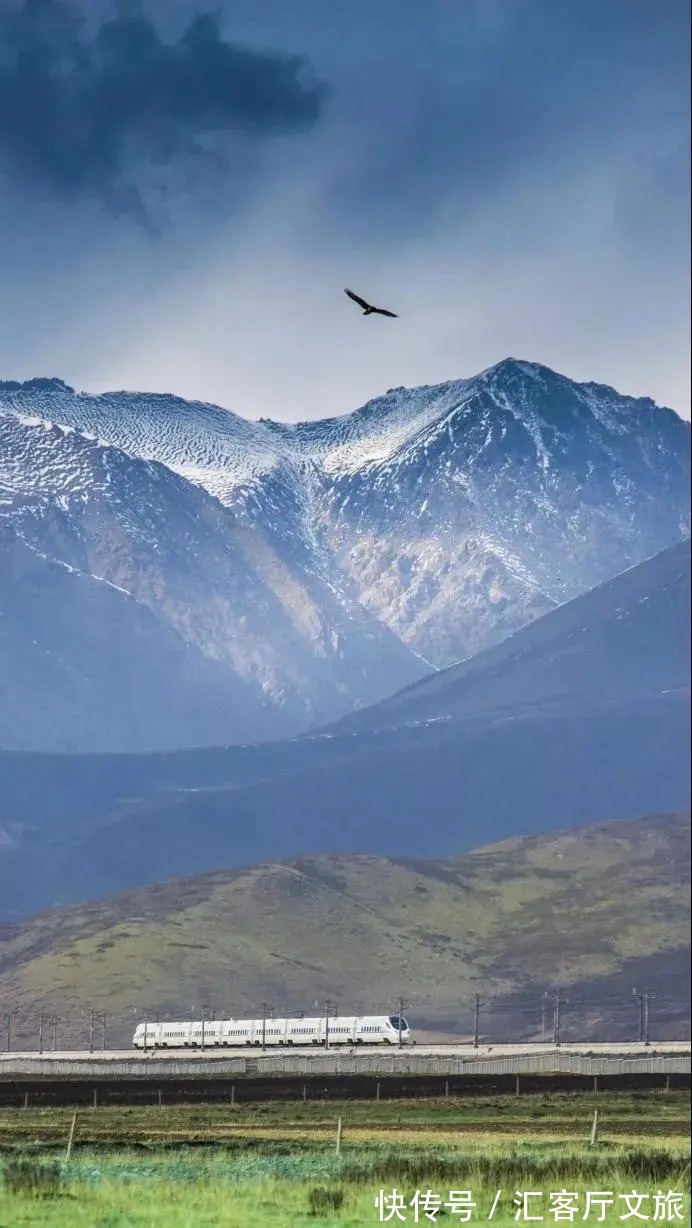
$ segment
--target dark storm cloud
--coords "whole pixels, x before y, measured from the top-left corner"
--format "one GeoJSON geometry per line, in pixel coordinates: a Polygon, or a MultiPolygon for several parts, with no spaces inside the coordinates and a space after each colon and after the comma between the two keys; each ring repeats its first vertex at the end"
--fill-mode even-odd
{"type": "Polygon", "coordinates": [[[193,15],[178,36],[168,39],[138,7],[118,8],[112,17],[89,29],[71,0],[26,0],[0,15],[0,169],[42,188],[69,195],[96,195],[112,204],[138,201],[151,167],[169,168],[194,158],[195,175],[222,167],[233,174],[232,142],[286,134],[311,127],[319,116],[324,91],[303,57],[247,49],[224,40],[216,17],[210,14],[193,15]]]}

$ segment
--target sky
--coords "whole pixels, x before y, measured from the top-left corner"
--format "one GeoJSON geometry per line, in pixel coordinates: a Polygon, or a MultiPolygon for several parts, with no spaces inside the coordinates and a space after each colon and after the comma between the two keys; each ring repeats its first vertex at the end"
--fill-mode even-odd
{"type": "Polygon", "coordinates": [[[679,0],[376,0],[142,0],[0,0],[0,380],[54,375],[87,392],[123,388],[165,392],[221,404],[246,416],[294,421],[345,413],[392,387],[464,379],[511,354],[671,406],[689,418],[689,16],[679,0]],[[398,313],[398,318],[366,317],[343,294],[345,286],[398,313]]]}

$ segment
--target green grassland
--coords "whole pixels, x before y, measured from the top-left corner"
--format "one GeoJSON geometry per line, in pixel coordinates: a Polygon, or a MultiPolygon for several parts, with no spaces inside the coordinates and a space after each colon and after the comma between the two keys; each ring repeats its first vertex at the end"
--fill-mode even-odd
{"type": "Polygon", "coordinates": [[[41,1007],[62,1017],[61,1044],[83,1042],[76,1022],[88,1006],[109,1013],[111,1043],[129,1043],[134,1018],[159,1008],[182,1015],[209,1000],[219,1010],[239,1012],[263,1000],[299,1008],[328,997],[354,1009],[385,1008],[406,990],[412,1016],[429,1021],[458,1018],[460,1000],[476,993],[507,999],[535,985],[538,968],[542,985],[599,985],[628,969],[630,994],[638,971],[659,960],[674,985],[683,967],[689,942],[689,815],[678,814],[600,825],[572,831],[510,840],[457,858],[434,861],[401,861],[368,856],[319,856],[172,881],[93,903],[55,910],[4,929],[0,965],[0,997],[19,1011],[16,1036],[29,1035],[41,1007]]]}
{"type": "MultiPolygon", "coordinates": [[[[503,1225],[515,1223],[515,1191],[541,1191],[545,1197],[530,1206],[550,1223],[549,1194],[567,1189],[583,1201],[586,1189],[653,1195],[659,1190],[681,1192],[686,1224],[689,1207],[689,1164],[686,1141],[689,1093],[556,1094],[526,1097],[402,1101],[376,1105],[347,1101],[338,1106],[269,1104],[216,1108],[179,1106],[160,1109],[98,1109],[79,1112],[72,1153],[68,1161],[64,1153],[73,1112],[66,1109],[0,1111],[0,1168],[6,1175],[0,1190],[1,1227],[53,1225],[57,1228],[229,1228],[265,1225],[344,1228],[380,1222],[375,1200],[378,1191],[400,1191],[408,1205],[416,1190],[431,1190],[446,1201],[452,1189],[470,1190],[477,1205],[472,1222],[485,1221],[498,1189],[503,1191],[493,1222],[503,1225]],[[44,1198],[26,1177],[38,1168],[49,1176],[44,1198]],[[602,1126],[594,1146],[588,1145],[594,1105],[598,1107],[602,1126]],[[337,1110],[342,1122],[340,1155],[336,1153],[337,1110]],[[17,1159],[24,1165],[23,1183],[17,1189],[17,1159]]],[[[615,1203],[603,1223],[620,1223],[621,1204],[615,1203]]],[[[436,1223],[460,1222],[443,1210],[436,1223]]],[[[406,1206],[406,1222],[414,1222],[414,1211],[406,1206]]]]}
{"type": "MultiPolygon", "coordinates": [[[[550,1092],[520,1096],[473,1096],[425,1097],[384,1101],[260,1101],[221,1105],[111,1106],[78,1110],[75,1147],[139,1146],[157,1151],[169,1146],[222,1144],[240,1150],[264,1144],[332,1148],[336,1119],[340,1117],[351,1141],[370,1142],[411,1137],[411,1146],[444,1134],[460,1145],[480,1136],[505,1136],[540,1141],[549,1135],[562,1140],[584,1141],[589,1136],[594,1109],[599,1109],[601,1139],[640,1145],[654,1138],[674,1147],[689,1134],[690,1093],[682,1090],[628,1092],[550,1092]]],[[[36,1149],[53,1148],[67,1139],[74,1109],[54,1108],[0,1109],[0,1150],[31,1146],[36,1149]]]]}

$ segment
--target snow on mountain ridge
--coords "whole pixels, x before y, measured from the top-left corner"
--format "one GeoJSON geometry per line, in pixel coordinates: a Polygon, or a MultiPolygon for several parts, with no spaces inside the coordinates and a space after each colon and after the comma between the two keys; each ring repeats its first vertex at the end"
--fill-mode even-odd
{"type": "Polygon", "coordinates": [[[76,392],[62,382],[38,380],[17,387],[0,384],[0,406],[29,416],[38,414],[45,419],[76,429],[84,436],[115,446],[141,459],[157,461],[206,489],[224,502],[231,502],[234,491],[268,474],[285,460],[285,451],[266,427],[216,406],[161,394],[118,392],[99,394],[76,392]]]}
{"type": "Polygon", "coordinates": [[[392,390],[383,396],[373,400],[351,414],[314,423],[300,423],[295,426],[293,438],[297,446],[322,471],[332,476],[354,472],[367,466],[387,461],[435,422],[462,407],[465,394],[473,386],[474,380],[460,380],[433,387],[392,390]]]}
{"type": "Polygon", "coordinates": [[[623,397],[609,386],[572,381],[540,365],[509,357],[471,378],[412,388],[396,388],[342,417],[292,423],[261,419],[255,422],[213,404],[185,400],[174,395],[133,392],[79,393],[60,380],[0,381],[0,404],[19,412],[40,410],[45,418],[76,429],[103,443],[110,443],[144,459],[158,460],[230,505],[244,501],[243,492],[279,468],[286,467],[294,478],[307,463],[333,478],[386,462],[414,443],[430,426],[447,426],[468,407],[469,402],[485,389],[500,409],[512,414],[531,436],[544,470],[549,464],[541,419],[525,394],[508,396],[505,382],[518,374],[530,379],[546,394],[547,380],[566,385],[579,397],[585,409],[609,431],[621,435],[629,429],[615,403],[676,415],[646,398],[623,397]]]}
{"type": "Polygon", "coordinates": [[[5,409],[0,405],[0,438],[2,442],[0,473],[0,495],[7,499],[17,496],[56,496],[104,488],[109,483],[105,472],[98,473],[101,459],[98,453],[109,446],[81,432],[77,428],[34,416],[5,409]],[[65,440],[70,440],[70,447],[63,446],[65,440]]]}
{"type": "Polygon", "coordinates": [[[86,437],[112,444],[144,459],[157,460],[210,491],[225,502],[233,503],[235,494],[280,467],[311,463],[329,473],[347,472],[387,458],[440,415],[457,407],[465,388],[475,381],[454,381],[435,387],[393,390],[396,400],[392,403],[392,393],[376,398],[351,414],[317,422],[284,423],[267,420],[251,421],[227,409],[202,402],[190,402],[172,395],[123,392],[96,394],[77,392],[60,381],[38,379],[21,385],[0,383],[0,405],[26,416],[34,416],[79,430],[86,437]]]}
{"type": "MultiPolygon", "coordinates": [[[[650,401],[623,397],[601,385],[582,386],[541,366],[508,359],[471,380],[446,387],[446,411],[421,422],[414,411],[410,435],[391,454],[358,469],[333,473],[325,489],[324,529],[340,567],[355,581],[364,603],[409,644],[440,666],[474,654],[541,614],[689,533],[689,424],[650,401]]],[[[426,401],[427,390],[417,390],[412,400],[426,401]]]]}
{"type": "Polygon", "coordinates": [[[61,559],[40,550],[26,538],[20,531],[17,535],[27,550],[34,555],[50,565],[63,570],[73,575],[83,576],[90,580],[103,585],[135,601],[137,600],[129,590],[108,580],[103,577],[92,572],[84,572],[61,559]]]}
{"type": "MultiPolygon", "coordinates": [[[[5,568],[0,593],[0,673],[17,680],[10,713],[0,712],[0,734],[7,739],[13,711],[17,717],[11,745],[39,735],[31,714],[36,694],[47,713],[56,710],[70,690],[74,710],[92,712],[99,640],[107,661],[132,650],[138,662],[150,639],[153,672],[145,670],[143,684],[169,696],[176,679],[156,680],[154,667],[178,654],[186,676],[179,695],[197,706],[185,737],[236,741],[242,736],[275,736],[323,721],[322,713],[343,712],[384,695],[427,672],[424,665],[341,585],[327,580],[299,537],[246,523],[199,484],[191,482],[159,460],[144,459],[82,431],[0,404],[0,560],[5,568]],[[42,695],[36,655],[61,640],[60,630],[50,624],[51,592],[69,624],[62,638],[65,671],[54,695],[42,695]],[[129,601],[107,600],[102,612],[93,581],[129,601]],[[41,625],[38,635],[28,635],[32,621],[41,625]]],[[[119,748],[136,749],[136,731],[128,727],[124,689],[130,688],[132,704],[140,702],[135,671],[113,682],[113,722],[119,748]]],[[[180,744],[181,724],[162,712],[160,721],[143,726],[144,746],[180,744]]],[[[80,745],[107,747],[107,735],[79,717],[80,745]]],[[[286,520],[286,490],[278,490],[277,521],[286,520]]],[[[102,686],[109,683],[99,665],[102,686]]],[[[143,703],[151,721],[152,704],[143,703]]]]}
{"type": "Polygon", "coordinates": [[[160,463],[225,504],[245,524],[260,529],[301,587],[319,585],[344,609],[364,608],[417,654],[439,667],[475,653],[553,607],[680,539],[689,529],[689,423],[647,398],[625,397],[605,385],[578,383],[539,364],[508,358],[471,378],[412,389],[396,388],[343,417],[291,424],[265,420],[251,422],[216,406],[139,393],[77,394],[55,380],[0,386],[0,406],[70,424],[135,456],[160,463]]]}

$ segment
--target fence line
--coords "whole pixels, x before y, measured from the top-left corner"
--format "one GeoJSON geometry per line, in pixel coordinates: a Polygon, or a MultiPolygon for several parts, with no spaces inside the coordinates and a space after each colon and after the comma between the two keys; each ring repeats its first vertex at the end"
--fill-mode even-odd
{"type": "Polygon", "coordinates": [[[0,1078],[5,1081],[15,1078],[124,1080],[148,1080],[165,1079],[339,1076],[375,1075],[384,1077],[401,1075],[443,1077],[483,1075],[540,1074],[562,1074],[569,1075],[690,1074],[691,1057],[683,1055],[653,1055],[642,1057],[616,1058],[556,1053],[503,1057],[494,1059],[452,1056],[422,1056],[404,1052],[395,1054],[375,1054],[351,1055],[322,1053],[313,1055],[270,1055],[253,1057],[177,1058],[159,1055],[150,1059],[104,1059],[99,1056],[90,1059],[7,1057],[0,1065],[0,1078]]]}

